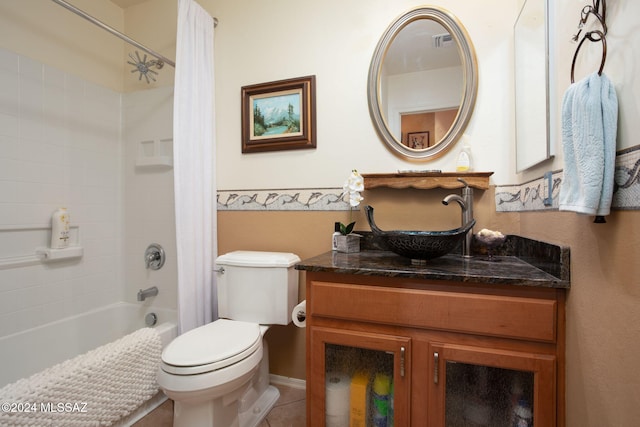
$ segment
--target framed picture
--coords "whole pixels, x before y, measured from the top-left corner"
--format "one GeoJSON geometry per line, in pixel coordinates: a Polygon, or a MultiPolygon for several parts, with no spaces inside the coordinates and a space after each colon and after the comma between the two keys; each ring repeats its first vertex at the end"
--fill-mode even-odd
{"type": "Polygon", "coordinates": [[[247,153],[312,148],[316,148],[315,75],[297,78],[247,86],[242,87],[242,153],[247,153]]]}
{"type": "Polygon", "coordinates": [[[411,132],[407,133],[407,139],[406,144],[409,148],[418,149],[426,148],[430,146],[430,131],[422,131],[420,132],[411,132]]]}

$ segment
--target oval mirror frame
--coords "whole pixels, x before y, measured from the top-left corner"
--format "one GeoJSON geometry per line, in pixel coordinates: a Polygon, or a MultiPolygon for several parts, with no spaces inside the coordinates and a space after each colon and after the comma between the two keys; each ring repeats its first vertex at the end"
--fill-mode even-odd
{"type": "Polygon", "coordinates": [[[477,92],[478,80],[477,61],[474,48],[465,29],[455,16],[448,11],[441,8],[427,7],[420,7],[411,10],[400,16],[386,29],[377,45],[372,58],[368,76],[368,88],[367,93],[370,114],[379,135],[385,144],[396,153],[407,158],[417,160],[431,160],[442,154],[458,140],[465,128],[473,111],[477,92]],[[414,149],[403,144],[394,137],[381,111],[381,69],[387,52],[397,34],[410,23],[420,19],[426,19],[435,21],[444,27],[452,36],[456,43],[460,56],[462,65],[463,79],[461,102],[456,116],[450,128],[440,140],[432,146],[424,149],[414,149]]]}

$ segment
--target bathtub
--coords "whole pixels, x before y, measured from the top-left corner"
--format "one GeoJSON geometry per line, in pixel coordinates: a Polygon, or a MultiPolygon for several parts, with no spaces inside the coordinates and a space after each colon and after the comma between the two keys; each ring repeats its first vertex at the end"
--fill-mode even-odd
{"type": "MultiPolygon", "coordinates": [[[[56,364],[118,339],[145,326],[145,316],[153,311],[157,317],[157,323],[154,327],[160,335],[163,347],[177,336],[176,310],[151,308],[146,305],[120,302],[44,325],[0,338],[0,362],[3,366],[0,370],[0,388],[21,378],[27,377],[56,364]]],[[[142,416],[164,401],[166,397],[160,393],[153,400],[144,405],[139,412],[128,418],[129,422],[142,416]]]]}

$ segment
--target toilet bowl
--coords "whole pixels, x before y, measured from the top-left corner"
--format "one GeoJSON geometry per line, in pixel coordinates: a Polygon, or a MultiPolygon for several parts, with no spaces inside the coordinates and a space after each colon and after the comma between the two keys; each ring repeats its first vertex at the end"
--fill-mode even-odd
{"type": "Polygon", "coordinates": [[[268,346],[264,336],[271,324],[288,324],[293,307],[297,301],[297,274],[292,274],[293,266],[300,259],[293,254],[283,253],[238,251],[219,257],[216,263],[223,276],[218,278],[219,311],[222,318],[189,331],[179,336],[164,349],[160,368],[157,377],[157,382],[165,394],[174,401],[174,427],[257,427],[279,398],[279,391],[269,384],[268,346]]]}
{"type": "Polygon", "coordinates": [[[279,396],[278,390],[268,384],[268,351],[263,337],[268,327],[252,323],[221,319],[185,333],[169,344],[163,353],[161,367],[158,373],[158,382],[166,395],[174,401],[174,427],[225,426],[251,427],[257,425],[276,402],[279,396]]]}

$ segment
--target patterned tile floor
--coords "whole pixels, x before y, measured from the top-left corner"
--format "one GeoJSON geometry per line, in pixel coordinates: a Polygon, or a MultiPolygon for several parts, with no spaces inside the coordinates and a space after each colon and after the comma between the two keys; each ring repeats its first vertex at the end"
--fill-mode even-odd
{"type": "MultiPolygon", "coordinates": [[[[259,427],[304,427],[306,424],[306,411],[305,390],[279,385],[274,385],[280,390],[280,398],[276,404],[259,427]]],[[[173,427],[173,401],[168,400],[139,421],[132,425],[134,427],[173,427]]]]}

